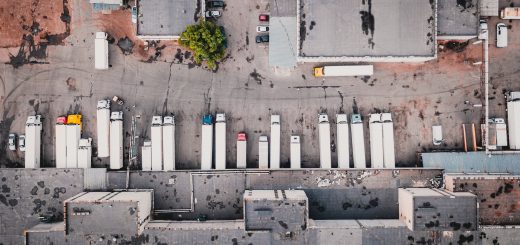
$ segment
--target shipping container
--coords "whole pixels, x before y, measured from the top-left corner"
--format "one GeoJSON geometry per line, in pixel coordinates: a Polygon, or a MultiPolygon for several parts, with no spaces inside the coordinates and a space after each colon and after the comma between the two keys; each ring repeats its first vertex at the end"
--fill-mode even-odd
{"type": "MultiPolygon", "coordinates": [[[[67,133],[66,135],[67,129],[67,125],[63,124],[63,119],[67,117],[60,117],[60,119],[59,117],[55,126],[55,146],[56,154],[55,158],[56,164],[56,168],[66,168],[67,166],[67,133]]],[[[66,118],[65,121],[66,123],[66,118]]]]}
{"type": "Polygon", "coordinates": [[[516,150],[520,150],[520,92],[508,92],[506,93],[508,124],[507,122],[509,133],[509,145],[510,149],[516,150]]]}
{"type": "Polygon", "coordinates": [[[152,119],[151,131],[152,153],[152,170],[154,171],[158,171],[163,170],[162,162],[163,152],[162,154],[163,146],[163,142],[162,135],[163,137],[162,128],[163,121],[162,120],[162,116],[153,116],[152,119]]]}
{"type": "Polygon", "coordinates": [[[121,169],[123,166],[123,112],[121,111],[111,112],[110,133],[110,169],[121,169]]]}
{"type": "Polygon", "coordinates": [[[320,158],[320,167],[326,169],[330,169],[331,167],[331,151],[330,130],[330,126],[328,118],[329,117],[325,114],[320,114],[318,120],[319,118],[319,136],[320,158]]]}
{"type": "Polygon", "coordinates": [[[41,135],[42,127],[41,118],[40,114],[35,116],[29,116],[27,119],[25,129],[26,144],[25,157],[25,168],[40,168],[41,152],[41,135]]]}
{"type": "Polygon", "coordinates": [[[290,147],[290,165],[291,169],[300,169],[301,167],[301,153],[300,136],[293,135],[291,136],[290,147]]]}
{"type": "Polygon", "coordinates": [[[387,168],[395,168],[395,152],[394,131],[392,117],[391,113],[382,113],[381,115],[381,119],[383,126],[383,159],[384,167],[387,168]]]}
{"type": "Polygon", "coordinates": [[[203,117],[202,121],[201,154],[201,169],[203,170],[207,170],[212,169],[213,153],[213,116],[209,114],[208,114],[203,117]]]}
{"type": "Polygon", "coordinates": [[[237,161],[236,165],[238,169],[245,169],[247,166],[247,138],[245,133],[244,132],[240,132],[237,136],[237,161]]]}
{"type": "Polygon", "coordinates": [[[91,143],[92,139],[90,138],[86,138],[88,139],[80,139],[79,143],[78,152],[78,168],[82,168],[84,169],[91,168],[92,151],[91,147],[91,143]]]}
{"type": "Polygon", "coordinates": [[[97,157],[104,158],[109,157],[110,151],[110,143],[109,145],[110,138],[109,134],[110,126],[110,100],[100,100],[97,104],[97,157]]]}
{"type": "Polygon", "coordinates": [[[164,170],[168,171],[175,170],[175,164],[176,160],[175,155],[176,154],[175,147],[175,116],[164,116],[163,130],[163,166],[164,170]]]}
{"type": "Polygon", "coordinates": [[[66,167],[69,168],[78,168],[78,154],[79,142],[81,137],[81,133],[80,126],[76,124],[67,124],[66,127],[66,135],[67,139],[66,144],[66,167]]]}
{"type": "Polygon", "coordinates": [[[365,145],[364,138],[364,132],[362,119],[360,114],[353,114],[351,117],[351,125],[352,145],[354,168],[362,169],[366,168],[365,145]]]}
{"type": "Polygon", "coordinates": [[[150,141],[146,141],[143,143],[142,150],[142,155],[141,153],[142,160],[141,162],[143,171],[151,171],[152,169],[152,142],[150,141]]]}
{"type": "Polygon", "coordinates": [[[216,114],[215,133],[215,169],[226,169],[226,121],[225,114],[223,113],[218,113],[220,114],[216,114]]]}
{"type": "Polygon", "coordinates": [[[269,148],[268,137],[264,135],[263,135],[259,137],[259,158],[258,165],[260,169],[268,169],[269,167],[269,148]]]}
{"type": "Polygon", "coordinates": [[[337,145],[336,149],[338,160],[338,168],[344,169],[349,167],[350,163],[349,134],[348,118],[346,114],[337,114],[336,118],[337,120],[337,145]]]}
{"type": "Polygon", "coordinates": [[[270,147],[270,168],[273,169],[279,169],[280,167],[280,138],[281,128],[280,130],[281,124],[280,115],[271,115],[271,126],[270,147]]]}

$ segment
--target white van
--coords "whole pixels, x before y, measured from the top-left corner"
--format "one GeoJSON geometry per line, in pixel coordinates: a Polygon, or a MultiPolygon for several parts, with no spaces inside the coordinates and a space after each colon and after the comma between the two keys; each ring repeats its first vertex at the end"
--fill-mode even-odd
{"type": "Polygon", "coordinates": [[[497,27],[496,34],[496,47],[498,48],[502,48],[507,47],[508,43],[507,36],[507,26],[503,23],[498,23],[496,29],[497,27]]]}

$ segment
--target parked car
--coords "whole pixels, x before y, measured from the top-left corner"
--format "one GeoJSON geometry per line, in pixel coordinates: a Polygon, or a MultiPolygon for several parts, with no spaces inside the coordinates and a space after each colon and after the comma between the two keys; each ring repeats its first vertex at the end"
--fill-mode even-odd
{"type": "Polygon", "coordinates": [[[23,152],[25,151],[25,135],[20,135],[19,138],[18,142],[19,150],[23,152]]]}
{"type": "Polygon", "coordinates": [[[260,36],[256,36],[256,43],[265,43],[269,42],[269,35],[258,35],[260,36]]]}
{"type": "Polygon", "coordinates": [[[8,139],[8,144],[9,150],[14,151],[16,150],[16,135],[14,134],[9,134],[8,139]]]}
{"type": "Polygon", "coordinates": [[[497,27],[496,34],[496,47],[499,48],[503,48],[508,46],[508,33],[507,26],[503,23],[498,23],[496,29],[497,27]]]}
{"type": "Polygon", "coordinates": [[[269,31],[269,27],[267,26],[257,26],[256,30],[258,30],[256,31],[260,33],[263,32],[267,32],[269,31]]]}
{"type": "Polygon", "coordinates": [[[260,14],[259,17],[259,21],[265,21],[265,22],[269,21],[269,15],[267,14],[260,14]]]}
{"type": "Polygon", "coordinates": [[[487,39],[488,37],[488,26],[486,21],[484,20],[480,20],[479,28],[479,32],[478,39],[487,39]]]}
{"type": "Polygon", "coordinates": [[[207,8],[223,8],[224,6],[224,1],[208,1],[206,5],[207,8]]]}
{"type": "Polygon", "coordinates": [[[136,24],[137,22],[137,14],[138,14],[137,10],[137,6],[133,6],[132,8],[132,12],[131,19],[132,23],[136,24]]]}
{"type": "Polygon", "coordinates": [[[210,18],[212,17],[216,18],[221,16],[221,12],[217,10],[209,10],[208,12],[207,10],[205,14],[206,18],[210,18]]]}
{"type": "Polygon", "coordinates": [[[227,36],[226,35],[225,28],[222,26],[219,27],[221,32],[225,39],[224,40],[224,47],[227,48],[228,48],[227,36]]]}

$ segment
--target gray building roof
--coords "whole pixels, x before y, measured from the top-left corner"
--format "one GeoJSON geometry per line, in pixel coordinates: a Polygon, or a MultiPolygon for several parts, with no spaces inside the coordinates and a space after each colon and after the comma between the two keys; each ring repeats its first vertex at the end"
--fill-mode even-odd
{"type": "Polygon", "coordinates": [[[200,10],[198,5],[202,1],[184,0],[138,0],[137,3],[138,9],[137,32],[138,36],[144,39],[170,39],[178,37],[185,29],[189,25],[195,24],[197,22],[200,10]]]}
{"type": "Polygon", "coordinates": [[[503,154],[492,153],[491,155],[486,155],[485,152],[433,152],[429,153],[421,153],[422,162],[424,167],[437,168],[443,168],[448,173],[476,173],[480,172],[482,173],[486,172],[493,173],[505,173],[520,174],[520,165],[518,164],[520,160],[520,154],[511,152],[503,154]]]}
{"type": "Polygon", "coordinates": [[[469,39],[477,36],[477,31],[479,19],[478,16],[478,0],[456,1],[458,0],[437,0],[438,18],[437,17],[438,39],[469,39]]]}
{"type": "Polygon", "coordinates": [[[480,0],[479,3],[480,15],[483,16],[498,16],[499,14],[499,0],[480,0]]]}
{"type": "Polygon", "coordinates": [[[297,18],[294,16],[292,17],[271,17],[269,25],[270,30],[269,35],[270,39],[269,46],[269,64],[271,67],[288,68],[294,68],[296,65],[297,48],[296,35],[297,18]]]}
{"type": "Polygon", "coordinates": [[[333,62],[348,61],[422,61],[432,59],[436,56],[436,32],[435,27],[436,19],[436,1],[426,0],[361,1],[357,0],[325,0],[321,1],[305,0],[299,0],[298,15],[298,34],[299,52],[298,61],[311,62],[329,61],[333,62]]]}

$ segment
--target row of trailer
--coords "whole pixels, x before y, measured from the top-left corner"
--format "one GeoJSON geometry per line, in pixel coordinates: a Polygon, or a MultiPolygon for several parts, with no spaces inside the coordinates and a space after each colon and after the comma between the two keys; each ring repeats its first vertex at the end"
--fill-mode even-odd
{"type": "Polygon", "coordinates": [[[175,120],[174,116],[155,116],[152,118],[151,131],[151,141],[145,141],[142,147],[142,170],[148,171],[175,170],[175,120]]]}
{"type": "Polygon", "coordinates": [[[56,121],[55,130],[55,149],[56,153],[55,158],[57,168],[90,168],[92,155],[91,138],[81,138],[82,124],[82,117],[79,113],[66,116],[58,117],[56,121]]]}

